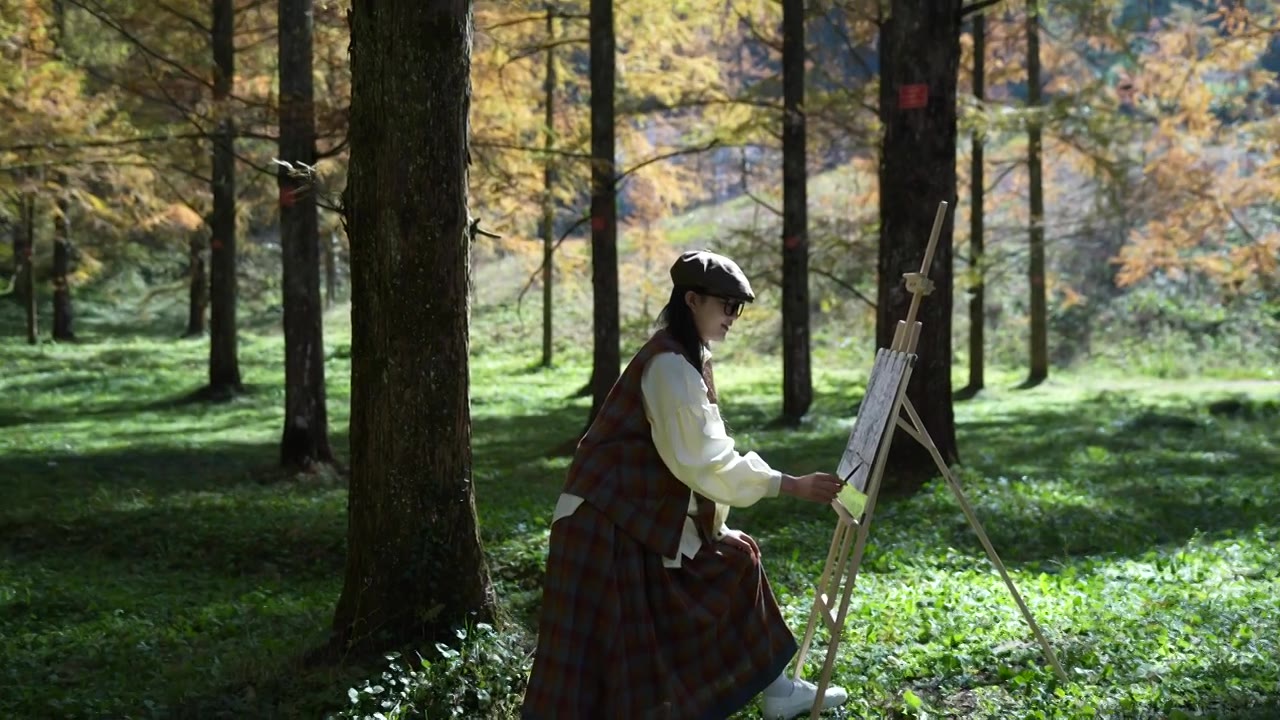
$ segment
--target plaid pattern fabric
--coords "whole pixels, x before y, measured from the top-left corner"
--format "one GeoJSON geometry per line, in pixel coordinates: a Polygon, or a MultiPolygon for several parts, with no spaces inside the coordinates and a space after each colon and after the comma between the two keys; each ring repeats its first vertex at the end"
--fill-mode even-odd
{"type": "MultiPolygon", "coordinates": [[[[651,428],[644,411],[641,381],[645,367],[652,357],[663,352],[683,353],[680,344],[666,331],[658,331],[637,353],[615,383],[595,419],[580,442],[569,470],[564,492],[580,496],[600,510],[613,522],[646,548],[665,557],[676,556],[688,509],[690,490],[667,469],[652,440],[651,428]]],[[[699,529],[705,540],[711,535],[710,521],[714,513],[714,503],[694,492],[699,529]]]]}
{"type": "Polygon", "coordinates": [[[628,536],[592,505],[583,503],[574,514],[555,523],[552,530],[536,654],[522,710],[523,720],[593,720],[600,719],[723,720],[747,704],[783,671],[798,647],[781,615],[760,562],[758,547],[746,536],[749,552],[726,540],[705,546],[679,569],[665,569],[659,557],[628,536]]]}
{"type": "Polygon", "coordinates": [[[696,494],[702,547],[694,558],[684,558],[680,569],[665,568],[661,557],[675,555],[688,509],[689,488],[671,475],[654,448],[643,409],[640,382],[645,363],[657,352],[681,350],[663,331],[640,350],[619,379],[581,444],[570,470],[566,490],[587,499],[573,514],[553,524],[543,592],[537,650],[521,716],[527,720],[593,720],[602,719],[722,720],[741,708],[782,672],[798,647],[785,623],[760,562],[759,549],[751,538],[714,540],[703,518],[714,512],[714,504],[696,494]]]}

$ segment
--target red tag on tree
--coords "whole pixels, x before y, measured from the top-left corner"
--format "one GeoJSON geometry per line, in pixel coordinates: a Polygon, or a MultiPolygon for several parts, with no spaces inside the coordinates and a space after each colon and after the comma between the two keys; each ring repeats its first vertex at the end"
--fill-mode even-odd
{"type": "Polygon", "coordinates": [[[591,222],[592,231],[603,231],[606,227],[606,219],[602,216],[593,216],[591,222]]]}
{"type": "Polygon", "coordinates": [[[296,198],[296,188],[280,188],[279,203],[281,207],[291,207],[295,204],[296,198]]]}
{"type": "Polygon", "coordinates": [[[922,108],[927,105],[928,97],[928,84],[918,83],[916,84],[909,84],[900,86],[899,90],[898,105],[901,110],[922,108]]]}

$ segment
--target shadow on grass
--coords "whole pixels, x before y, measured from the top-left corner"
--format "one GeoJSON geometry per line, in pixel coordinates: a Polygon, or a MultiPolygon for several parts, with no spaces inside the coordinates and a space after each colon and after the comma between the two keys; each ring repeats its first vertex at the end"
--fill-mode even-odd
{"type": "MultiPolygon", "coordinates": [[[[302,639],[322,633],[340,589],[345,557],[345,492],[340,488],[312,486],[302,482],[261,483],[282,477],[274,468],[274,444],[244,443],[187,449],[145,446],[73,456],[0,456],[0,492],[7,500],[0,517],[0,647],[13,693],[0,691],[0,716],[7,709],[44,716],[198,716],[165,713],[219,684],[236,685],[236,692],[220,701],[231,712],[253,694],[259,676],[288,666],[302,639]],[[33,697],[15,689],[41,688],[33,697]]],[[[330,684],[330,699],[342,699],[330,684]]]]}
{"type": "MultiPolygon", "coordinates": [[[[340,703],[358,678],[375,677],[384,664],[302,670],[298,658],[321,639],[340,589],[346,517],[343,490],[277,481],[275,442],[220,443],[197,437],[184,447],[185,431],[103,423],[103,430],[131,447],[84,453],[8,452],[0,456],[0,557],[7,581],[16,576],[23,595],[0,601],[0,638],[11,626],[48,635],[43,646],[26,650],[13,675],[18,683],[40,686],[54,669],[83,704],[72,709],[102,715],[141,712],[144,698],[160,699],[169,717],[314,717],[340,703]],[[93,709],[98,697],[139,705],[93,709]],[[108,656],[105,667],[79,659],[88,653],[108,656]]],[[[1227,535],[1278,522],[1274,417],[1216,420],[1192,409],[1157,412],[1108,400],[966,422],[959,426],[966,490],[999,553],[1011,564],[1037,564],[1084,555],[1137,556],[1159,545],[1184,543],[1198,535],[1227,535]]],[[[564,479],[567,458],[545,459],[544,451],[580,431],[587,412],[581,403],[567,403],[519,416],[478,401],[472,411],[478,509],[495,576],[520,622],[529,623],[540,580],[547,523],[564,479]]],[[[953,500],[935,487],[916,497],[883,504],[877,512],[865,572],[892,572],[898,562],[925,562],[951,546],[985,563],[976,538],[953,500]]],[[[830,466],[842,453],[855,403],[835,394],[816,398],[813,420],[794,430],[770,430],[777,403],[737,399],[725,411],[731,425],[751,434],[751,447],[777,468],[800,472],[830,466]]],[[[796,589],[811,581],[809,565],[824,558],[834,520],[828,508],[781,497],[734,511],[729,523],[758,537],[777,586],[796,589]]],[[[40,415],[41,423],[93,413],[105,420],[123,419],[149,406],[160,412],[181,407],[170,399],[124,403],[40,415]]],[[[1216,716],[1244,720],[1273,716],[1247,699],[1223,696],[1216,716]]],[[[239,422],[212,412],[208,428],[239,422]]],[[[345,434],[334,434],[334,447],[347,447],[345,434]]],[[[0,426],[18,411],[0,410],[0,426]]]]}
{"type": "MultiPolygon", "coordinates": [[[[134,444],[88,452],[7,452],[0,455],[0,496],[7,500],[0,512],[0,524],[7,517],[61,517],[64,513],[80,514],[89,503],[112,502],[131,507],[145,507],[150,501],[179,493],[233,493],[243,487],[265,492],[314,492],[305,480],[294,482],[295,476],[278,466],[278,445],[273,442],[212,442],[203,440],[186,446],[187,431],[142,430],[121,431],[115,436],[134,444]],[[164,442],[175,437],[181,442],[164,442]]],[[[331,446],[343,452],[349,446],[346,432],[330,434],[331,446]]],[[[226,429],[236,428],[234,417],[223,423],[226,429]]]]}
{"type": "MultiPolygon", "coordinates": [[[[1278,466],[1273,445],[1279,434],[1272,421],[1259,416],[1250,421],[1214,421],[1191,408],[1161,414],[1123,403],[1097,402],[1058,411],[1021,412],[1010,418],[963,423],[957,428],[966,465],[960,466],[967,495],[1002,559],[1016,564],[1084,555],[1138,556],[1158,546],[1182,544],[1197,536],[1229,536],[1280,523],[1280,493],[1271,485],[1278,466]],[[1218,482],[1230,474],[1231,484],[1218,482]]],[[[954,546],[984,557],[976,536],[949,491],[938,490],[941,498],[922,496],[881,502],[871,542],[905,543],[914,540],[954,546]]],[[[820,537],[803,539],[803,553],[825,548],[832,524],[829,510],[784,498],[733,511],[739,526],[768,540],[771,534],[797,539],[788,528],[813,526],[820,537]]],[[[815,431],[756,432],[757,450],[775,467],[799,473],[821,468],[814,458],[839,458],[848,432],[819,426],[815,431]]],[[[774,408],[764,402],[758,406],[735,406],[735,416],[748,419],[747,429],[764,427],[774,408]]],[[[777,550],[786,553],[799,549],[784,545],[777,550]]]]}
{"type": "Polygon", "coordinates": [[[229,490],[232,497],[156,504],[129,509],[92,508],[74,520],[34,516],[0,519],[0,545],[7,558],[15,562],[45,564],[72,557],[80,562],[91,561],[99,570],[116,564],[124,577],[145,567],[148,572],[177,573],[190,580],[201,581],[225,577],[309,575],[340,578],[345,552],[346,522],[343,497],[316,502],[323,493],[296,484],[288,489],[282,487],[229,490]]]}
{"type": "Polygon", "coordinates": [[[1199,713],[1190,713],[1183,716],[1189,720],[1201,718],[1219,720],[1274,720],[1280,716],[1280,692],[1274,697],[1263,699],[1248,697],[1205,698],[1206,710],[1199,713]]]}

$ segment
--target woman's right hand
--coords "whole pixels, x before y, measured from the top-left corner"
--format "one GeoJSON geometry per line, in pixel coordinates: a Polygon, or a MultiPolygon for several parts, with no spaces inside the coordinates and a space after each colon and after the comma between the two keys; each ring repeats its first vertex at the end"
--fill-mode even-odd
{"type": "Polygon", "coordinates": [[[779,492],[816,503],[829,503],[837,496],[843,485],[842,481],[834,474],[823,472],[818,472],[799,476],[783,475],[779,492]]]}

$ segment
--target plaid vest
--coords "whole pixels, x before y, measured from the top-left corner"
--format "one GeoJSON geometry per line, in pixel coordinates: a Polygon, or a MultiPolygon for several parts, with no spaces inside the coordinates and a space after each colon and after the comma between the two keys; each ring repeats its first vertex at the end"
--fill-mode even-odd
{"type": "MultiPolygon", "coordinates": [[[[634,356],[613,386],[595,419],[579,443],[569,470],[564,492],[579,496],[596,508],[633,539],[664,557],[673,557],[677,554],[686,516],[690,514],[690,488],[675,477],[661,458],[652,439],[651,428],[644,409],[641,380],[648,360],[663,352],[683,353],[683,347],[666,330],[659,330],[634,356]]],[[[696,505],[695,523],[705,545],[715,537],[711,526],[715,511],[715,502],[693,492],[696,505]]]]}

